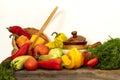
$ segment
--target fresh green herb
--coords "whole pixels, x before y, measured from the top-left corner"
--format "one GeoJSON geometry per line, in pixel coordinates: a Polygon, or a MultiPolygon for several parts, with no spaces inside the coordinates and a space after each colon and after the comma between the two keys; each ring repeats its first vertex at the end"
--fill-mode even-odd
{"type": "Polygon", "coordinates": [[[16,80],[14,76],[14,71],[15,71],[13,67],[10,67],[10,64],[11,60],[9,58],[7,59],[3,62],[0,64],[0,80],[16,80]]]}
{"type": "Polygon", "coordinates": [[[89,48],[88,51],[92,53],[91,54],[95,55],[99,58],[99,62],[97,66],[94,68],[100,69],[109,70],[116,69],[120,69],[120,38],[113,38],[109,37],[111,38],[102,44],[98,46],[93,48],[89,48]]]}

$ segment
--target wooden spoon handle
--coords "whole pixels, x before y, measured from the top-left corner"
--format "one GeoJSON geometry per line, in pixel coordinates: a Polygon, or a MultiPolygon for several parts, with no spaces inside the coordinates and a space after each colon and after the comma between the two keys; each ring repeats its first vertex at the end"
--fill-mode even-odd
{"type": "Polygon", "coordinates": [[[58,6],[55,7],[55,8],[49,16],[43,25],[40,29],[37,36],[34,41],[31,45],[29,49],[28,54],[30,54],[31,56],[31,53],[32,55],[31,50],[39,37],[42,32],[43,34],[43,32],[53,17],[58,8],[58,6]]]}
{"type": "Polygon", "coordinates": [[[56,6],[56,7],[47,19],[45,23],[43,25],[39,31],[39,33],[42,33],[45,29],[53,17],[58,8],[58,6],[56,6]]]}

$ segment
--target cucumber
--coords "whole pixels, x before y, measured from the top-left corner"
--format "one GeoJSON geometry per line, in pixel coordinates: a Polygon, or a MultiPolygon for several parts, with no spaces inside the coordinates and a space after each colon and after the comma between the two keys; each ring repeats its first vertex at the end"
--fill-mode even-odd
{"type": "Polygon", "coordinates": [[[25,56],[21,56],[17,57],[11,61],[10,65],[12,68],[13,66],[15,70],[18,70],[23,69],[24,62],[30,57],[32,56],[29,55],[23,55],[25,56]]]}

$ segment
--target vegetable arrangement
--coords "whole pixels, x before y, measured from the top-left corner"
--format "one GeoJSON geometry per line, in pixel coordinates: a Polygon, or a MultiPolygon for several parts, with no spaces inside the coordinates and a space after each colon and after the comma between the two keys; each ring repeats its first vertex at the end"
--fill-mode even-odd
{"type": "Polygon", "coordinates": [[[59,34],[55,32],[51,35],[56,34],[56,36],[53,41],[45,43],[45,40],[41,37],[39,37],[32,49],[32,55],[29,55],[28,51],[30,46],[31,46],[31,43],[34,42],[34,41],[37,36],[35,34],[31,36],[21,27],[19,26],[11,26],[13,27],[9,27],[9,31],[14,35],[14,34],[19,36],[16,37],[16,41],[15,41],[18,47],[19,48],[17,52],[14,53],[9,57],[3,61],[0,65],[0,74],[2,71],[4,75],[2,75],[0,76],[0,80],[15,80],[14,75],[14,71],[19,70],[25,69],[29,71],[40,69],[56,70],[69,69],[78,69],[85,66],[92,68],[103,69],[119,69],[120,67],[120,52],[120,39],[118,38],[113,39],[113,38],[107,41],[102,44],[100,42],[96,44],[92,45],[89,45],[87,51],[83,53],[84,52],[80,52],[76,47],[72,48],[66,52],[63,51],[63,42],[67,40],[68,39],[66,35],[63,33],[59,33],[59,34]],[[97,45],[98,44],[100,45],[97,45]],[[7,73],[9,74],[6,74],[7,73]]]}

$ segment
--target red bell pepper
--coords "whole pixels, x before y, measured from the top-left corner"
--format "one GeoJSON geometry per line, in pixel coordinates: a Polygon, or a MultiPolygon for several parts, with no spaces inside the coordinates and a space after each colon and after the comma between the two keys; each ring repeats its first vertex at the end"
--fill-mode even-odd
{"type": "Polygon", "coordinates": [[[52,70],[61,70],[62,68],[62,62],[61,58],[53,58],[55,59],[44,60],[38,61],[38,66],[41,68],[52,70]]]}
{"type": "Polygon", "coordinates": [[[20,56],[27,54],[28,48],[29,50],[30,43],[26,43],[22,46],[21,46],[19,50],[10,57],[12,60],[17,57],[20,56]]]}
{"type": "Polygon", "coordinates": [[[18,26],[11,26],[7,28],[9,32],[11,32],[12,33],[20,36],[23,35],[28,37],[29,40],[30,38],[31,37],[29,33],[25,31],[22,27],[18,26]]]}

